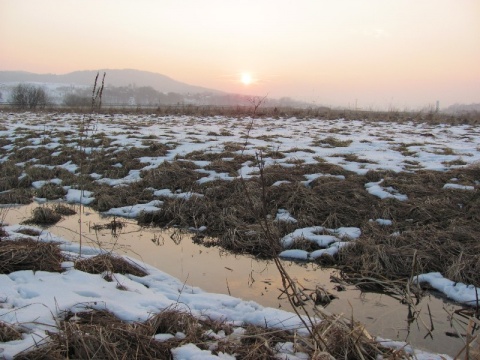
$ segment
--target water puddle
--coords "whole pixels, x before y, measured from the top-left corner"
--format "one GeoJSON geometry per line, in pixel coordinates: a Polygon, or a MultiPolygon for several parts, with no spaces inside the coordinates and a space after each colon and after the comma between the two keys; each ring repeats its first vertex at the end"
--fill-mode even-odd
{"type": "MultiPolygon", "coordinates": [[[[137,258],[173,276],[190,285],[199,287],[206,291],[227,294],[247,300],[253,300],[265,306],[281,308],[292,311],[288,300],[280,297],[282,284],[280,275],[272,261],[258,260],[248,256],[230,254],[218,248],[207,248],[193,243],[190,235],[174,229],[165,230],[138,227],[133,220],[116,218],[123,224],[115,230],[100,227],[111,222],[114,217],[105,217],[86,207],[80,212],[80,207],[76,205],[77,214],[65,218],[47,230],[71,241],[79,241],[81,232],[83,245],[98,246],[137,258]]],[[[313,290],[318,285],[337,297],[327,306],[327,310],[332,313],[345,315],[364,324],[370,333],[384,338],[408,342],[421,349],[455,356],[465,343],[459,338],[451,337],[458,332],[452,327],[451,314],[461,307],[451,304],[442,298],[431,295],[425,296],[416,307],[417,313],[416,320],[412,320],[412,315],[408,307],[398,300],[383,294],[362,292],[353,286],[346,286],[344,291],[338,291],[336,283],[331,282],[330,277],[335,271],[322,269],[312,263],[304,264],[286,261],[284,265],[291,277],[298,280],[304,286],[313,290]]],[[[3,212],[4,222],[11,224],[18,223],[30,217],[32,210],[39,204],[32,204],[26,206],[12,207],[3,212]]]]}

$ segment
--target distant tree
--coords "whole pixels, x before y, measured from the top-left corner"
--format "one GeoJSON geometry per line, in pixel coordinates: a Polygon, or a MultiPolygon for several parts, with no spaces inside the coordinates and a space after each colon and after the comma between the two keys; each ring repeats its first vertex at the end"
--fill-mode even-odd
{"type": "Polygon", "coordinates": [[[149,87],[139,87],[134,89],[134,95],[136,104],[147,105],[151,105],[158,104],[159,102],[159,92],[154,89],[155,88],[149,87]]]}
{"type": "Polygon", "coordinates": [[[70,107],[87,107],[91,105],[91,100],[88,96],[84,96],[75,94],[66,94],[63,100],[63,104],[70,107]]]}
{"type": "Polygon", "coordinates": [[[19,84],[14,87],[10,97],[10,102],[15,105],[21,108],[35,109],[37,106],[44,107],[48,101],[48,97],[45,90],[38,86],[36,87],[32,85],[26,84],[19,84]]]}
{"type": "Polygon", "coordinates": [[[169,92],[167,95],[167,103],[170,104],[180,104],[184,102],[184,97],[180,94],[172,92],[169,92]]]}

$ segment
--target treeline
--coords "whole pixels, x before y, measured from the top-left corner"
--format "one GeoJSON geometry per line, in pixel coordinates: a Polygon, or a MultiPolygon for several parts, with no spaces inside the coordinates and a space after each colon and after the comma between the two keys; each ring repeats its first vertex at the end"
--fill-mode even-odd
{"type": "MultiPolygon", "coordinates": [[[[312,105],[296,101],[287,97],[276,99],[265,97],[257,97],[235,94],[205,92],[201,93],[182,94],[173,92],[164,93],[158,91],[151,87],[138,87],[130,85],[121,87],[108,86],[103,89],[102,98],[102,104],[106,106],[150,106],[188,105],[203,106],[207,105],[218,106],[250,106],[262,98],[262,106],[304,108],[312,105]]],[[[70,107],[92,107],[92,90],[87,87],[66,86],[53,89],[39,85],[25,84],[19,84],[10,89],[10,96],[3,100],[17,107],[28,109],[42,108],[48,105],[60,105],[70,107]]]]}
{"type": "MultiPolygon", "coordinates": [[[[252,96],[234,94],[223,94],[207,92],[201,93],[182,94],[173,92],[164,93],[147,86],[143,87],[128,86],[122,87],[115,87],[109,86],[104,89],[102,102],[106,105],[125,105],[148,106],[175,105],[203,105],[228,106],[247,105],[251,103],[252,96]]],[[[63,104],[69,106],[88,106],[90,103],[91,95],[88,89],[80,89],[65,95],[63,104]]],[[[274,106],[303,107],[311,105],[296,101],[290,98],[285,97],[280,99],[265,99],[269,106],[274,106]]]]}

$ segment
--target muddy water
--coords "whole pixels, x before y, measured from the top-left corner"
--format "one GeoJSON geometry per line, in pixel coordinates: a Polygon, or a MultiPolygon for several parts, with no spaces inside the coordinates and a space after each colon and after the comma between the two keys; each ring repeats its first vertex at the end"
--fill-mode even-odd
{"type": "MultiPolygon", "coordinates": [[[[134,220],[120,219],[125,226],[114,234],[109,230],[95,230],[95,225],[108,224],[114,218],[102,216],[88,208],[76,206],[77,215],[66,217],[56,225],[49,228],[49,231],[72,241],[79,241],[81,231],[83,244],[98,246],[137,258],[178,278],[189,285],[197,286],[208,292],[222,293],[248,300],[253,300],[265,306],[278,307],[291,311],[291,307],[286,299],[281,298],[281,279],[273,262],[254,259],[248,256],[233,255],[216,248],[206,248],[193,243],[189,235],[176,230],[145,229],[138,226],[134,220]]],[[[385,295],[373,293],[364,293],[352,286],[347,286],[345,291],[337,291],[334,284],[329,280],[334,271],[322,269],[313,264],[301,264],[285,261],[284,265],[292,278],[296,279],[305,287],[313,289],[318,285],[323,287],[338,298],[334,300],[326,307],[332,313],[345,315],[363,323],[371,334],[385,338],[408,342],[418,348],[455,356],[463,345],[462,340],[445,335],[448,332],[457,333],[451,325],[449,313],[459,308],[434,295],[425,296],[416,307],[417,320],[409,321],[409,309],[398,300],[385,295]]],[[[33,204],[28,206],[14,207],[3,211],[4,222],[11,224],[18,223],[30,217],[32,209],[39,205],[33,204]]],[[[458,323],[454,317],[454,325],[458,323]]]]}

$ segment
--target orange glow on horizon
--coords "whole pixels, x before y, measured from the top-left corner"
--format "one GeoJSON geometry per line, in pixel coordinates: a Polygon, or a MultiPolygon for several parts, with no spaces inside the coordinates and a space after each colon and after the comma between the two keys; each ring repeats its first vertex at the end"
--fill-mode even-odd
{"type": "Polygon", "coordinates": [[[0,41],[0,71],[9,70],[61,74],[79,70],[112,69],[135,69],[156,72],[185,83],[223,91],[259,95],[268,93],[270,97],[288,97],[328,106],[343,106],[353,102],[383,107],[390,102],[414,108],[439,100],[444,107],[457,102],[480,103],[480,47],[476,45],[480,37],[480,4],[478,0],[442,1],[435,0],[390,2],[375,0],[333,2],[302,0],[294,2],[289,0],[229,2],[220,0],[148,1],[135,2],[114,0],[66,2],[62,0],[0,0],[0,33],[9,34],[0,41]]]}

